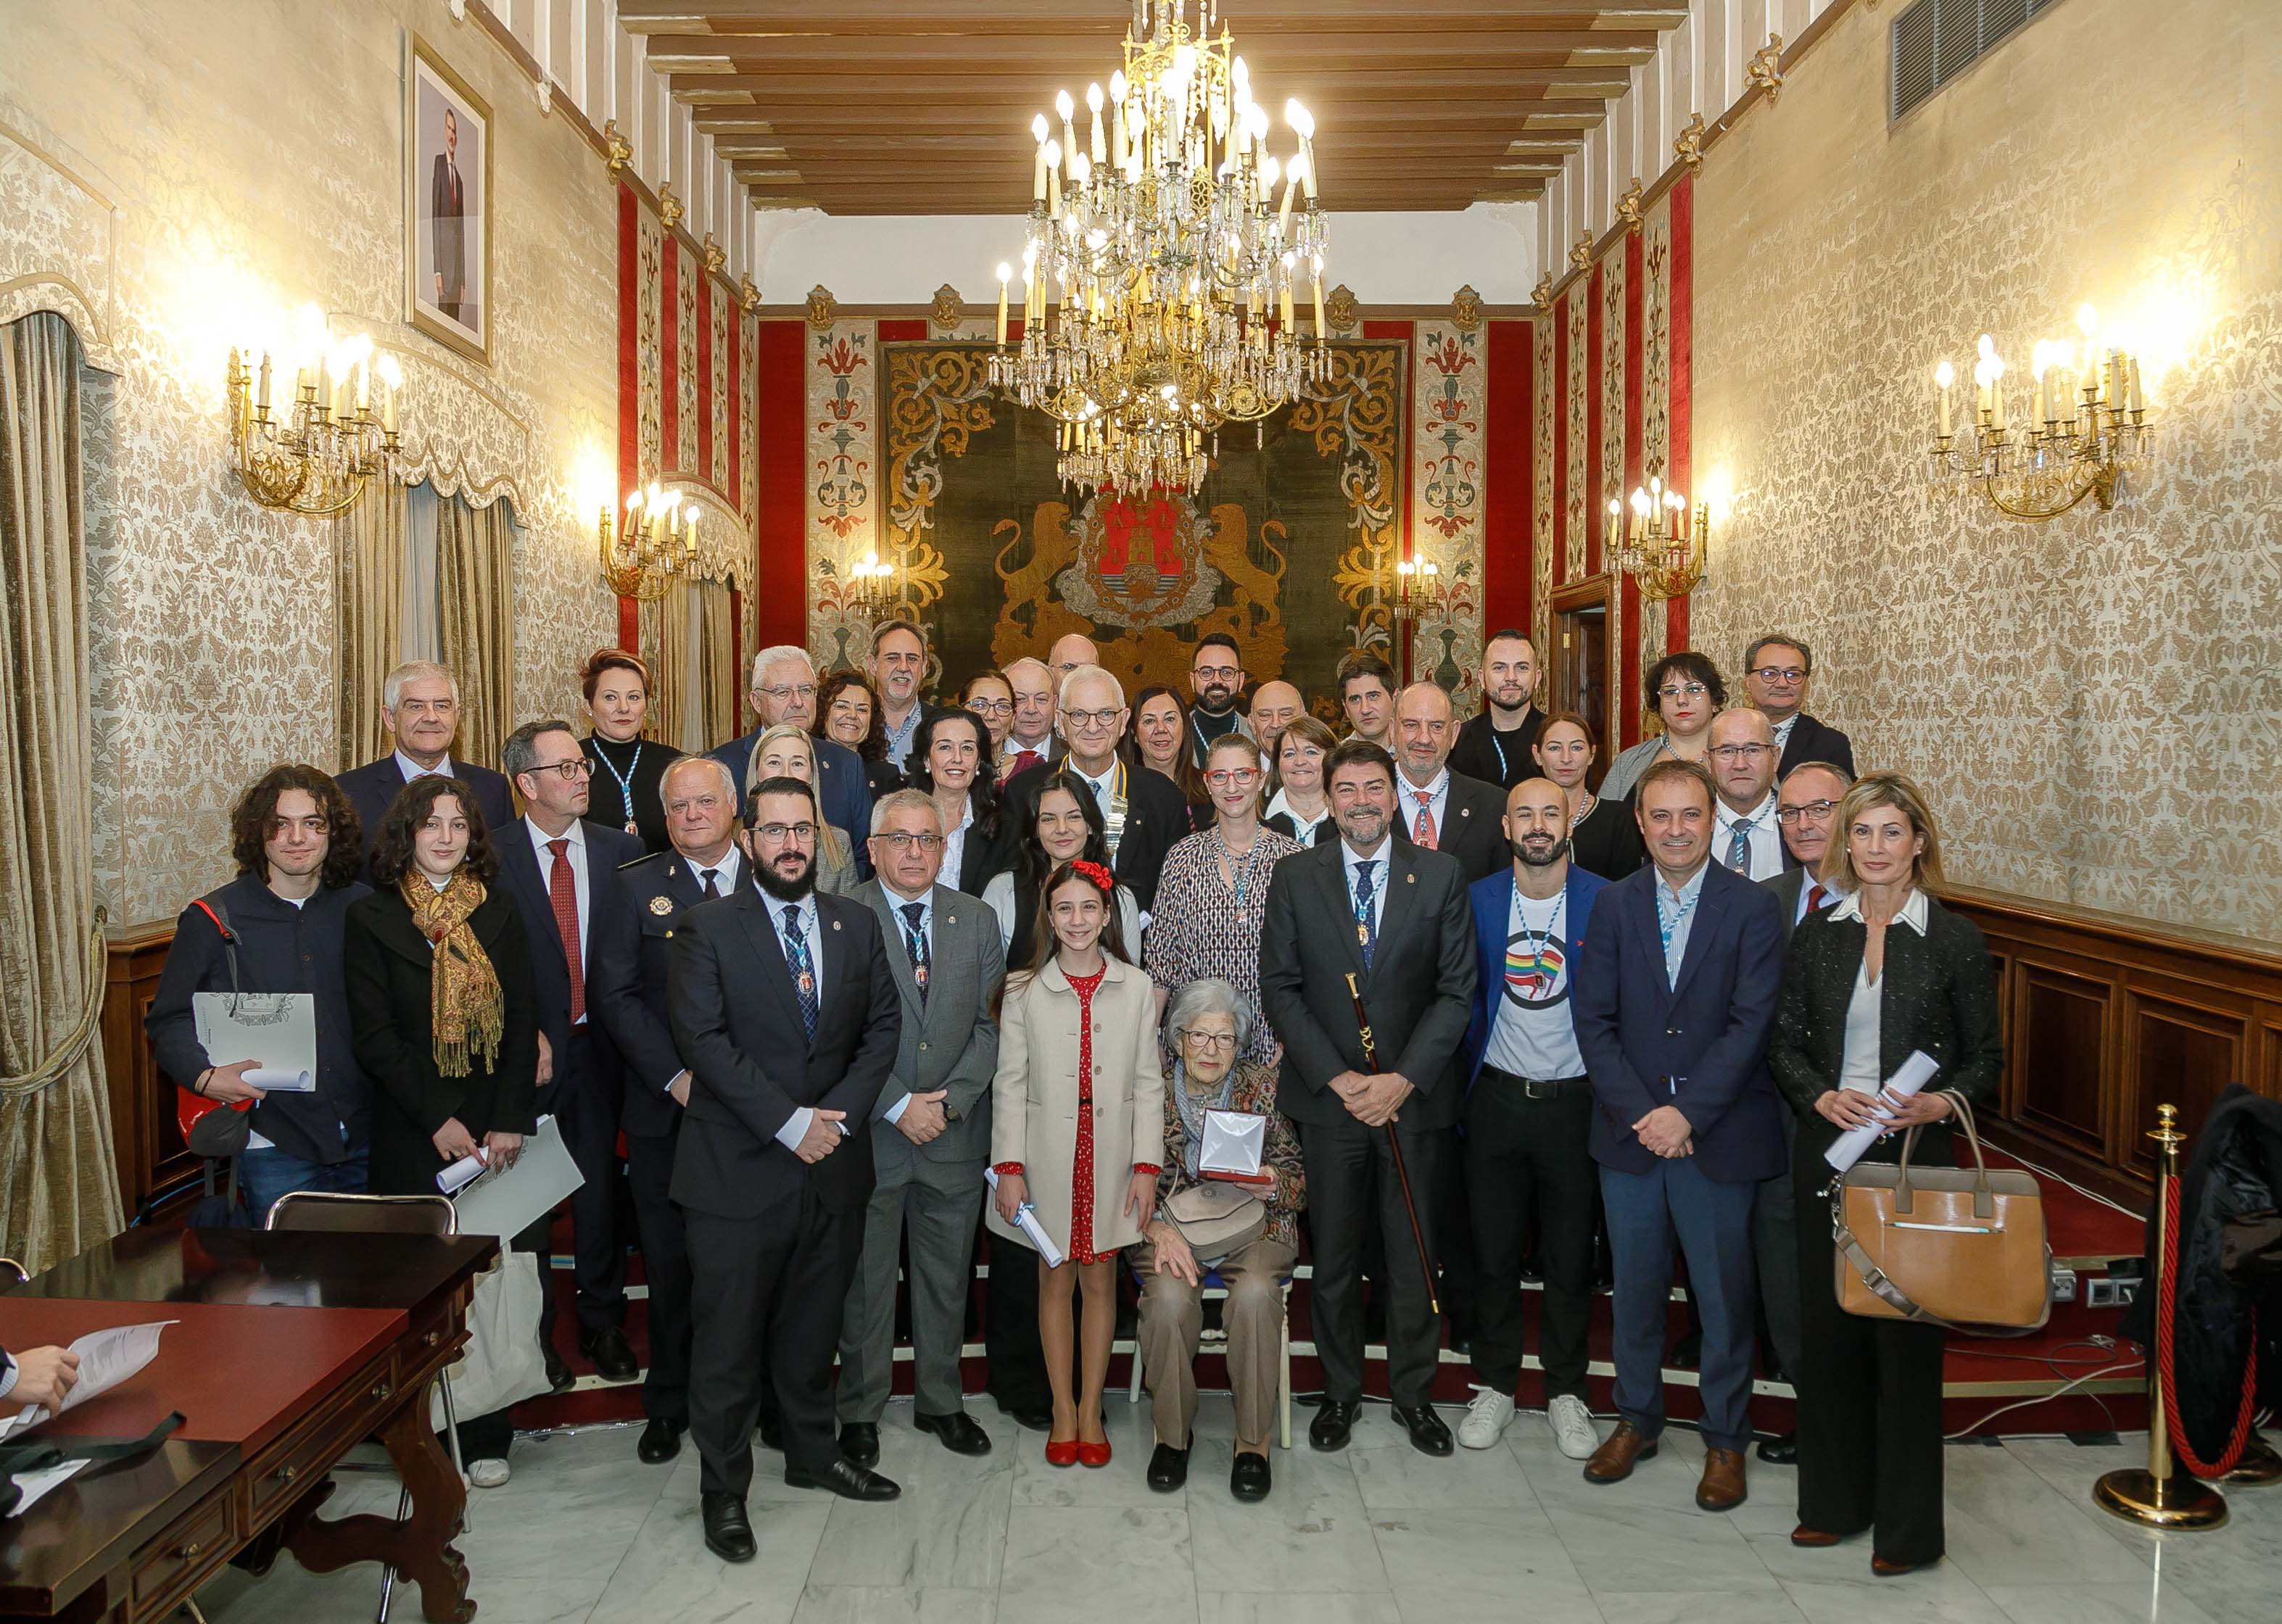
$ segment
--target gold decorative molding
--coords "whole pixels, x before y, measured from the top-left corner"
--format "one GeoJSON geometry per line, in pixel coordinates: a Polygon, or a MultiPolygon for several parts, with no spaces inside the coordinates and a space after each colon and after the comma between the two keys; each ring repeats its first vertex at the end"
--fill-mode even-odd
{"type": "Polygon", "coordinates": [[[1634,176],[1628,189],[1617,201],[1616,211],[1618,219],[1631,234],[1636,234],[1642,229],[1644,188],[1641,177],[1634,176]]]}
{"type": "Polygon", "coordinates": [[[1452,324],[1462,332],[1471,332],[1479,329],[1484,319],[1482,300],[1477,290],[1469,284],[1462,287],[1453,297],[1451,316],[1452,324]]]}
{"type": "Polygon", "coordinates": [[[671,181],[668,179],[661,183],[658,192],[658,203],[661,220],[666,230],[671,233],[685,215],[685,204],[674,193],[671,181]]]}
{"type": "Polygon", "coordinates": [[[806,320],[811,327],[820,329],[828,329],[835,320],[836,302],[830,291],[820,283],[811,290],[806,298],[806,320]]]}
{"type": "Polygon", "coordinates": [[[1709,132],[1702,113],[1698,111],[1692,114],[1690,121],[1675,138],[1673,144],[1676,157],[1692,173],[1700,169],[1703,162],[1702,144],[1709,132]]]}
{"type": "Polygon", "coordinates": [[[1767,44],[1753,55],[1747,67],[1747,78],[1751,84],[1764,90],[1770,105],[1775,103],[1784,79],[1779,66],[1783,41],[1779,34],[1770,33],[1767,44]]]}
{"type": "Polygon", "coordinates": [[[1340,283],[1326,297],[1325,319],[1333,331],[1344,336],[1352,333],[1360,322],[1359,303],[1353,290],[1344,283],[1340,283]]]}
{"type": "Polygon", "coordinates": [[[617,176],[632,166],[633,154],[631,143],[620,130],[615,119],[606,120],[602,131],[606,151],[606,168],[611,175],[617,176]]]}
{"type": "Polygon", "coordinates": [[[1548,271],[1542,275],[1532,290],[1532,298],[1536,310],[1541,314],[1550,313],[1552,306],[1555,282],[1552,273],[1548,271]]]}
{"type": "Polygon", "coordinates": [[[749,275],[741,277],[739,287],[740,305],[742,312],[751,313],[758,308],[761,298],[760,291],[749,275]]]}
{"type": "Polygon", "coordinates": [[[1582,271],[1587,268],[1591,261],[1594,238],[1590,229],[1581,230],[1577,241],[1569,251],[1568,259],[1574,270],[1582,271]]]}
{"type": "Polygon", "coordinates": [[[723,269],[726,260],[726,250],[718,244],[712,233],[709,231],[704,239],[702,247],[702,260],[707,273],[718,274],[723,269]]]}
{"type": "Polygon", "coordinates": [[[937,330],[947,333],[955,331],[963,318],[963,298],[956,288],[947,282],[936,290],[933,298],[930,313],[931,322],[937,330]]]}

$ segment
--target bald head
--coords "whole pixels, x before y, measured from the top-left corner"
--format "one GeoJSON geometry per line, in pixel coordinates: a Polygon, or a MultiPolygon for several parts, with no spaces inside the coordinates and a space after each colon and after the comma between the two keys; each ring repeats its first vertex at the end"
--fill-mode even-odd
{"type": "Polygon", "coordinates": [[[1296,686],[1283,680],[1272,680],[1260,684],[1254,696],[1248,717],[1261,752],[1272,760],[1280,734],[1305,710],[1303,699],[1296,686]]]}
{"type": "Polygon", "coordinates": [[[1552,780],[1539,775],[1517,783],[1507,793],[1502,824],[1514,859],[1516,879],[1527,894],[1543,897],[1565,882],[1569,842],[1569,821],[1566,793],[1552,780]]]}
{"type": "Polygon", "coordinates": [[[1712,720],[1710,730],[1709,762],[1720,799],[1734,814],[1747,814],[1765,801],[1774,782],[1777,758],[1771,725],[1764,713],[1743,707],[1720,711],[1712,720]]]}
{"type": "Polygon", "coordinates": [[[1059,681],[1078,667],[1100,664],[1098,651],[1093,640],[1081,634],[1070,633],[1057,640],[1051,649],[1048,661],[1059,681]]]}

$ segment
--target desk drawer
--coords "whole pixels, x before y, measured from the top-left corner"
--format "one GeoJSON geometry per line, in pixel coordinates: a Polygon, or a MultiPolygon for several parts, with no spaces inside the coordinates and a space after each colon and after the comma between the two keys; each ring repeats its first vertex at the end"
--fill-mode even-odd
{"type": "Polygon", "coordinates": [[[267,1447],[252,1462],[245,1475],[249,1487],[249,1530],[259,1530],[286,1506],[304,1495],[347,1449],[375,1431],[395,1402],[394,1352],[392,1349],[371,1363],[321,1406],[267,1447]]]}
{"type": "Polygon", "coordinates": [[[228,1559],[237,1547],[231,1513],[232,1496],[224,1488],[137,1553],[131,1582],[133,1616],[139,1620],[160,1618],[228,1559]]]}

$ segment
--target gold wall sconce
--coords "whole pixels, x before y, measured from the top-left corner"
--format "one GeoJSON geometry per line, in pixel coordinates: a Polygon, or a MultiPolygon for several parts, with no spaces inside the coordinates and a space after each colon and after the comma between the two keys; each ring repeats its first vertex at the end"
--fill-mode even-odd
{"type": "Polygon", "coordinates": [[[391,477],[399,449],[397,397],[403,377],[394,356],[376,353],[372,339],[363,332],[334,340],[321,313],[312,305],[299,313],[292,352],[281,357],[264,344],[231,347],[226,375],[226,407],[230,423],[232,468],[244,490],[263,507],[309,516],[330,516],[348,510],[375,479],[391,477]],[[273,376],[289,366],[294,370],[290,392],[281,407],[273,405],[273,376]]]}
{"type": "Polygon", "coordinates": [[[685,502],[684,494],[653,483],[628,494],[623,526],[614,530],[614,515],[607,506],[602,509],[597,525],[602,578],[616,595],[644,602],[662,598],[676,580],[692,573],[696,560],[698,510],[695,501],[685,502]]]}
{"type": "Polygon", "coordinates": [[[1660,600],[1684,596],[1702,582],[1705,572],[1708,546],[1709,504],[1691,503],[1678,491],[1665,488],[1659,476],[1651,476],[1646,486],[1635,488],[1627,504],[1615,497],[1610,499],[1605,556],[1615,561],[1619,571],[1634,576],[1643,599],[1660,600]]]}

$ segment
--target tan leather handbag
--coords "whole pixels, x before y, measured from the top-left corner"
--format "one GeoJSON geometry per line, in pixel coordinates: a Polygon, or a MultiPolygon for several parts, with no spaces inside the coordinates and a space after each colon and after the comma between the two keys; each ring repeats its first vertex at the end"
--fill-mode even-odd
{"type": "Polygon", "coordinates": [[[1265,1233],[1269,1208],[1263,1199],[1224,1181],[1212,1180],[1189,1186],[1175,1192],[1159,1207],[1160,1215],[1176,1227],[1198,1259],[1218,1259],[1238,1251],[1265,1233]]]}
{"type": "Polygon", "coordinates": [[[1836,1295],[1843,1310],[1863,1317],[1906,1319],[1983,1334],[2019,1334],[2042,1328],[2050,1314],[2050,1253],[2038,1184],[2028,1172],[1987,1169],[1970,1106],[1960,1094],[1944,1091],[1974,1156],[1972,1169],[1912,1167],[1919,1129],[1907,1131],[1898,1164],[1859,1164],[1840,1178],[1832,1194],[1836,1295]]]}

